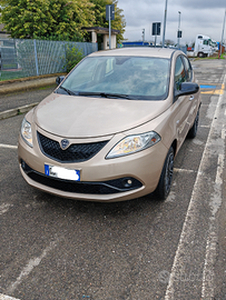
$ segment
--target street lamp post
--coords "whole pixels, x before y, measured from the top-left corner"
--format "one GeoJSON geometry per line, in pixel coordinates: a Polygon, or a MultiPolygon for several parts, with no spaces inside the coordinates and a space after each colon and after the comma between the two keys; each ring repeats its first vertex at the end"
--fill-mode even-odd
{"type": "Polygon", "coordinates": [[[167,0],[165,2],[165,7],[164,20],[163,33],[162,46],[164,49],[165,41],[165,37],[166,25],[167,11],[167,0]]]}
{"type": "Polygon", "coordinates": [[[111,49],[111,8],[110,4],[108,8],[109,10],[109,49],[111,49]]]}
{"type": "Polygon", "coordinates": [[[143,29],[142,31],[142,35],[143,45],[145,41],[145,29],[143,29]]]}
{"type": "Polygon", "coordinates": [[[223,45],[224,34],[225,24],[226,15],[226,11],[225,9],[225,14],[223,24],[222,34],[221,38],[220,51],[220,59],[221,57],[223,45]]]}
{"type": "Polygon", "coordinates": [[[182,12],[178,11],[179,16],[178,27],[178,49],[180,49],[180,38],[179,34],[180,28],[181,17],[181,13],[182,12]]]}

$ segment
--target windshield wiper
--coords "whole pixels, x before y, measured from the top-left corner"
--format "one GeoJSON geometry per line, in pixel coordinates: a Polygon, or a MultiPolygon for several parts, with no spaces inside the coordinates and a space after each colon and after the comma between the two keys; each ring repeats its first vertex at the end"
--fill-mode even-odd
{"type": "Polygon", "coordinates": [[[79,92],[78,95],[85,96],[98,96],[108,98],[115,98],[128,99],[132,99],[134,98],[130,96],[125,94],[116,94],[112,93],[98,92],[79,92]]]}
{"type": "Polygon", "coordinates": [[[131,96],[125,94],[121,94],[107,93],[100,93],[103,95],[101,95],[102,97],[111,98],[111,97],[115,98],[130,99],[131,99],[131,96]]]}
{"type": "Polygon", "coordinates": [[[60,86],[59,89],[62,89],[67,92],[68,95],[76,95],[78,94],[62,86],[60,86]]]}

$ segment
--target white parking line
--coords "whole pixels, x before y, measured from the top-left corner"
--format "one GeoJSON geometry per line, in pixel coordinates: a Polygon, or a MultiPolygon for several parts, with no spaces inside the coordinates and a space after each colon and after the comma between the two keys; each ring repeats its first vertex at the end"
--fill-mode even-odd
{"type": "Polygon", "coordinates": [[[12,205],[7,203],[4,203],[0,205],[0,216],[7,212],[12,205]]]}
{"type": "Polygon", "coordinates": [[[50,244],[50,245],[45,248],[40,256],[33,259],[30,259],[26,266],[23,269],[20,274],[17,278],[16,281],[11,284],[7,289],[7,293],[13,293],[17,287],[22,281],[24,278],[25,277],[26,277],[31,273],[33,269],[39,265],[44,257],[52,250],[57,246],[57,242],[56,241],[52,241],[50,244]]]}
{"type": "Polygon", "coordinates": [[[216,184],[220,186],[220,184],[221,186],[223,182],[221,177],[223,172],[224,164],[224,156],[221,154],[219,154],[218,159],[218,165],[216,177],[216,181],[215,179],[216,184]]]}
{"type": "Polygon", "coordinates": [[[174,168],[174,172],[180,172],[187,173],[191,173],[198,172],[194,170],[184,169],[174,168]]]}
{"type": "Polygon", "coordinates": [[[218,244],[217,230],[215,222],[216,214],[220,207],[222,202],[221,193],[221,189],[223,181],[221,177],[223,173],[224,163],[224,156],[221,154],[219,154],[218,159],[218,164],[216,176],[215,181],[214,191],[211,196],[211,201],[210,201],[212,216],[210,217],[209,232],[206,249],[206,254],[204,268],[203,272],[202,293],[202,299],[214,299],[214,290],[215,286],[213,282],[214,276],[214,271],[215,261],[217,254],[217,242],[218,244]]]}
{"type": "MultiPolygon", "coordinates": [[[[197,229],[196,226],[200,223],[199,204],[198,199],[202,197],[201,192],[201,188],[206,179],[202,175],[203,172],[208,165],[208,162],[215,157],[217,152],[219,153],[218,158],[218,165],[215,182],[209,183],[214,191],[211,195],[209,206],[210,216],[208,221],[207,238],[205,253],[204,267],[202,271],[202,299],[209,300],[214,299],[215,279],[214,265],[216,260],[217,251],[216,250],[218,236],[217,233],[216,214],[220,207],[222,202],[222,181],[221,177],[224,165],[225,149],[224,141],[221,130],[224,125],[224,119],[220,121],[221,107],[223,100],[223,94],[219,96],[217,105],[215,110],[206,144],[200,164],[190,201],[186,216],[181,233],[178,245],[171,270],[165,296],[165,300],[174,300],[176,296],[176,289],[178,288],[181,294],[182,282],[178,283],[178,279],[181,274],[184,274],[185,266],[184,258],[188,259],[192,257],[193,247],[188,247],[196,238],[197,229]],[[216,132],[222,135],[217,141],[216,139],[216,132]]],[[[226,80],[226,74],[224,77],[224,83],[226,80]]],[[[188,261],[187,263],[191,266],[188,261]]]]}
{"type": "Polygon", "coordinates": [[[226,136],[226,129],[222,129],[221,134],[221,138],[224,140],[226,136]]]}
{"type": "Polygon", "coordinates": [[[18,298],[14,298],[6,295],[0,294],[0,300],[20,300],[18,298]]]}
{"type": "Polygon", "coordinates": [[[1,144],[0,143],[0,148],[5,148],[12,149],[16,149],[19,148],[15,145],[1,144]]]}

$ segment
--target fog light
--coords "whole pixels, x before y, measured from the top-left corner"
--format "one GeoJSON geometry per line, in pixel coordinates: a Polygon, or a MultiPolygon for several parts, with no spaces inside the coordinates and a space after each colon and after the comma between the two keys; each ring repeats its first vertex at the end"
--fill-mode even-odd
{"type": "Polygon", "coordinates": [[[132,180],[127,178],[128,179],[124,179],[123,182],[122,181],[124,187],[126,188],[130,188],[132,186],[133,182],[132,180]]]}
{"type": "Polygon", "coordinates": [[[26,165],[25,163],[22,159],[21,164],[22,169],[24,169],[25,171],[26,165]]]}

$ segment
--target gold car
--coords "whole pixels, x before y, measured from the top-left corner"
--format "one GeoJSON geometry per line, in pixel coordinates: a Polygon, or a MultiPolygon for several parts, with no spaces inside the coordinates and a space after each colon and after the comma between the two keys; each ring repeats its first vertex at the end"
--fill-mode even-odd
{"type": "Polygon", "coordinates": [[[188,59],[184,53],[176,49],[148,48],[125,48],[93,53],[84,59],[64,78],[58,78],[59,87],[26,115],[22,123],[18,151],[20,170],[27,183],[34,187],[59,196],[73,199],[108,202],[126,200],[143,196],[155,191],[156,197],[164,199],[168,196],[172,182],[174,159],[186,137],[194,138],[196,134],[198,125],[200,102],[199,86],[195,82],[194,73],[188,59]]]}

